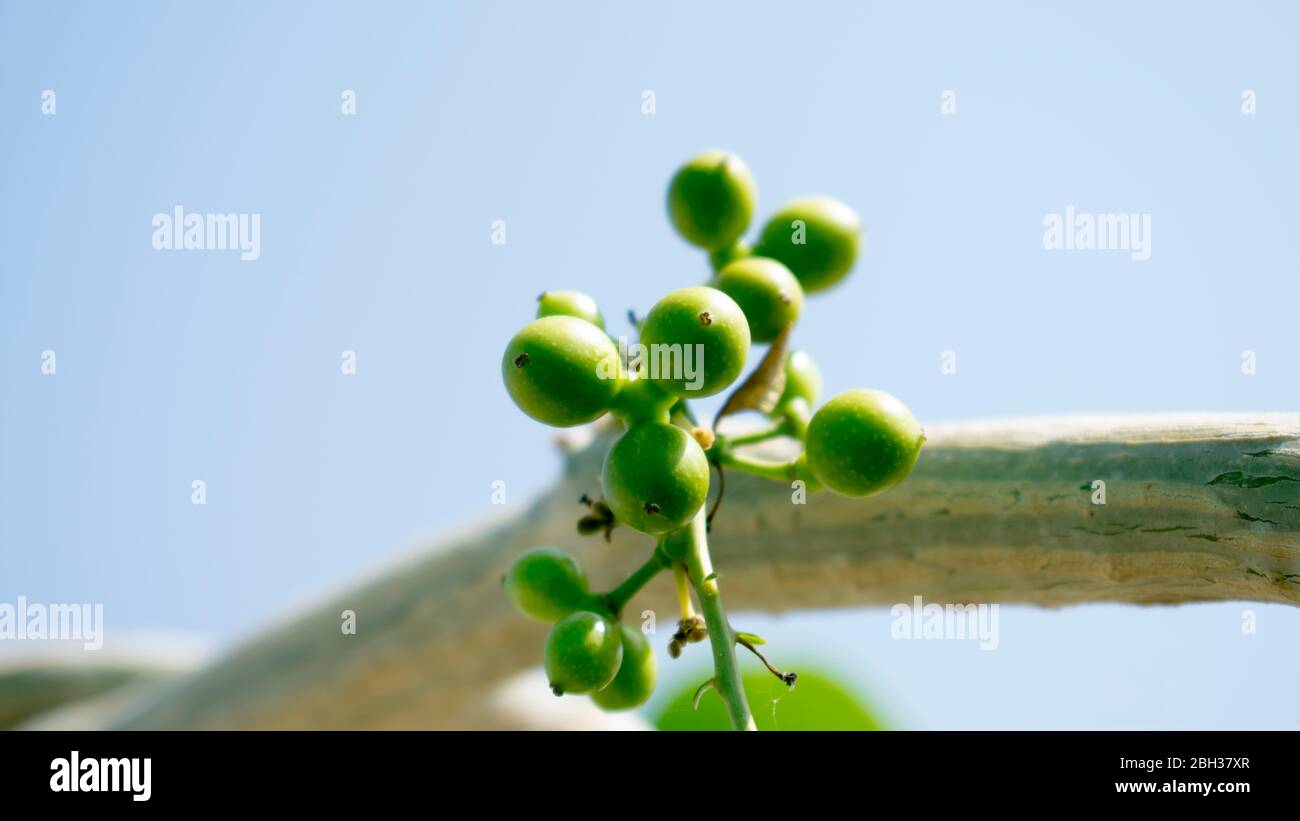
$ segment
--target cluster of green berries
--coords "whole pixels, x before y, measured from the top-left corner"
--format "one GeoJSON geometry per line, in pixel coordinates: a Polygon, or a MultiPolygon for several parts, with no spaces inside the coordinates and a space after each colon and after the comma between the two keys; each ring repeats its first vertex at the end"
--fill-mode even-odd
{"type": "Polygon", "coordinates": [[[502,579],[507,595],[521,612],[537,620],[554,623],[545,643],[544,666],[554,694],[589,694],[598,705],[607,710],[631,709],[644,703],[652,694],[656,678],[656,664],[651,646],[642,632],[621,622],[601,596],[590,592],[587,576],[574,556],[552,548],[538,547],[521,554],[502,579]]]}
{"type": "MultiPolygon", "coordinates": [[[[539,299],[536,318],[509,340],[501,364],[505,386],[516,405],[533,419],[558,428],[586,424],[612,412],[627,428],[608,451],[602,470],[603,503],[618,523],[661,538],[688,525],[705,504],[710,482],[710,463],[732,464],[727,440],[706,429],[681,424],[686,401],[720,393],[737,381],[745,366],[752,344],[783,343],[803,311],[804,294],[830,289],[846,276],[858,256],[862,224],[851,208],[829,197],[811,197],[792,201],[769,219],[752,245],[743,240],[756,208],[756,186],[748,168],[736,155],[708,151],[690,160],[673,175],[667,194],[668,215],[679,234],[708,253],[715,273],[708,285],[680,288],[658,301],[639,325],[639,342],[649,361],[630,361],[605,331],[604,318],[592,298],[573,291],[546,292],[539,299]],[[693,368],[680,367],[681,358],[699,352],[693,368]],[[679,367],[655,367],[675,360],[679,367]]],[[[884,392],[862,389],[843,392],[814,412],[822,381],[812,357],[797,351],[784,356],[782,392],[774,407],[764,408],[802,448],[801,455],[783,468],[779,478],[803,480],[809,489],[860,497],[881,493],[904,479],[914,464],[925,436],[904,404],[884,392]]],[[[546,668],[556,693],[592,693],[599,704],[631,706],[653,686],[654,670],[644,637],[618,623],[615,613],[587,590],[586,578],[570,556],[540,548],[523,556],[505,578],[511,597],[524,613],[556,622],[546,646],[546,668]],[[603,696],[613,686],[620,695],[603,696]]]]}

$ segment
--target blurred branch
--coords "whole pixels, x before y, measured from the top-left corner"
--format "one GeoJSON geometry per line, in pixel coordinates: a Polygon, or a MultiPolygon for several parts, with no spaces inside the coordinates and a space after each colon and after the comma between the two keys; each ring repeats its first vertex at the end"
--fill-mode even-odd
{"type": "MultiPolygon", "coordinates": [[[[733,476],[709,541],[733,608],[765,611],[892,604],[920,595],[933,602],[1017,602],[1051,606],[1100,601],[1152,604],[1231,600],[1300,603],[1300,413],[1052,418],[934,426],[913,476],[892,492],[868,501],[809,494],[806,506],[792,504],[790,486],[741,475],[733,476]],[[1095,480],[1104,482],[1105,504],[1096,504],[1095,480]]],[[[599,490],[597,477],[611,432],[602,428],[588,446],[568,453],[564,472],[552,491],[513,519],[447,539],[420,557],[262,636],[181,683],[158,691],[109,723],[129,727],[500,727],[499,699],[491,697],[495,684],[539,662],[546,627],[515,614],[500,589],[499,578],[517,553],[539,543],[569,548],[582,562],[598,589],[634,571],[649,539],[620,527],[612,544],[574,534],[579,496],[599,490]],[[339,616],[345,608],[357,612],[357,635],[342,635],[339,616]]],[[[661,576],[636,599],[663,615],[674,612],[672,585],[661,576]]]]}
{"type": "Polygon", "coordinates": [[[104,649],[87,652],[78,644],[72,647],[61,647],[52,652],[23,653],[15,652],[0,656],[0,729],[31,726],[38,717],[41,721],[75,707],[79,711],[93,703],[106,703],[117,698],[129,699],[128,693],[142,691],[153,685],[196,670],[198,654],[191,648],[180,648],[164,642],[147,650],[139,639],[125,638],[120,641],[128,650],[113,652],[104,649]]]}

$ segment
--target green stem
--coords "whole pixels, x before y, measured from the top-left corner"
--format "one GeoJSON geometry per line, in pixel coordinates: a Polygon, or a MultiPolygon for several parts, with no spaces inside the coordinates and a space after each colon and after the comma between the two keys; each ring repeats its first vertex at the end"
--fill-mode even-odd
{"type": "Polygon", "coordinates": [[[734,447],[759,443],[788,434],[790,430],[788,421],[783,420],[780,422],[767,428],[740,435],[725,437],[725,446],[734,447]]]}
{"type": "Polygon", "coordinates": [[[808,403],[802,399],[795,399],[785,403],[779,410],[784,418],[783,422],[788,433],[795,438],[802,440],[806,438],[807,430],[812,414],[808,403]]]}
{"type": "Polygon", "coordinates": [[[678,562],[674,567],[674,574],[680,614],[682,620],[690,619],[694,614],[688,588],[689,582],[684,565],[678,562]]]}
{"type": "Polygon", "coordinates": [[[739,455],[725,449],[717,451],[714,455],[718,462],[729,467],[764,478],[785,482],[793,481],[797,477],[796,470],[796,465],[795,461],[779,462],[772,462],[739,455]]]}
{"type": "Polygon", "coordinates": [[[678,400],[656,386],[654,382],[647,378],[628,379],[616,399],[612,412],[628,428],[639,422],[650,421],[666,423],[670,422],[670,410],[678,400]]]}
{"type": "Polygon", "coordinates": [[[621,617],[622,610],[639,591],[651,580],[661,572],[671,566],[671,561],[657,545],[653,555],[616,588],[601,597],[603,602],[616,617],[621,617]]]}
{"type": "Polygon", "coordinates": [[[750,256],[753,250],[747,244],[739,240],[730,247],[711,252],[709,256],[710,265],[714,274],[734,260],[750,256]]]}
{"type": "Polygon", "coordinates": [[[702,613],[708,628],[715,666],[715,684],[723,699],[734,730],[752,730],[756,729],[747,701],[735,652],[736,639],[723,608],[707,545],[705,514],[702,509],[687,528],[684,558],[691,580],[695,585],[702,613]]]}

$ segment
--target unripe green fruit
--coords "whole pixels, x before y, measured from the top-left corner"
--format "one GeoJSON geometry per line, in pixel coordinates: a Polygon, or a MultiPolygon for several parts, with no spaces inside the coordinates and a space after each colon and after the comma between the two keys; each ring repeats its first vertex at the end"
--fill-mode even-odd
{"type": "Polygon", "coordinates": [[[610,684],[592,696],[594,702],[604,710],[622,710],[635,708],[645,703],[652,695],[656,681],[657,665],[652,646],[640,630],[626,625],[620,625],[623,651],[622,661],[616,676],[610,684]]]}
{"type": "Polygon", "coordinates": [[[690,521],[705,502],[709,485],[709,465],[703,450],[691,435],[679,427],[657,422],[645,422],[634,426],[621,436],[609,450],[603,465],[603,486],[606,502],[620,521],[641,532],[657,534],[677,529],[690,521]]]}
{"type": "Polygon", "coordinates": [[[824,290],[836,284],[849,272],[857,257],[862,227],[858,215],[846,205],[830,197],[810,197],[797,200],[785,206],[766,223],[754,251],[756,255],[774,258],[787,266],[808,293],[824,290]]]}
{"type": "Polygon", "coordinates": [[[569,615],[581,607],[588,598],[589,589],[587,576],[576,559],[563,551],[548,547],[538,547],[527,551],[516,559],[503,578],[503,585],[513,604],[524,614],[540,621],[555,622],[569,615]]]}
{"type": "Polygon", "coordinates": [[[818,401],[822,388],[822,377],[820,371],[812,357],[804,351],[793,351],[788,355],[785,365],[785,387],[778,403],[778,407],[797,397],[802,398],[811,406],[818,401]]]}
{"type": "Polygon", "coordinates": [[[642,375],[652,378],[660,388],[677,397],[686,398],[704,397],[718,393],[733,383],[743,370],[751,342],[748,322],[739,305],[727,294],[708,286],[694,286],[673,291],[654,305],[641,326],[640,342],[646,347],[648,362],[642,365],[642,375]]]}
{"type": "Polygon", "coordinates": [[[506,348],[502,361],[502,373],[507,390],[517,406],[533,419],[557,427],[568,427],[594,421],[612,407],[621,388],[623,379],[617,348],[603,331],[588,321],[569,316],[549,316],[531,322],[515,335],[506,348]]]}
{"type": "Polygon", "coordinates": [[[772,342],[787,326],[797,321],[803,306],[803,292],[799,282],[786,266],[775,260],[763,257],[747,257],[731,262],[719,271],[714,286],[728,295],[739,305],[748,321],[751,340],[758,343],[772,342]]]}
{"type": "Polygon", "coordinates": [[[605,326],[603,317],[594,299],[583,293],[576,291],[547,291],[538,296],[537,318],[549,316],[570,316],[584,319],[604,331],[605,326]]]}
{"type": "Polygon", "coordinates": [[[756,185],[749,169],[739,157],[722,151],[707,151],[691,159],[675,173],[669,184],[667,202],[670,219],[675,229],[689,242],[706,250],[713,251],[727,248],[743,235],[753,215],[757,197],[756,185]]]}
{"type": "Polygon", "coordinates": [[[808,427],[806,442],[807,464],[814,477],[829,490],[844,496],[863,497],[879,494],[889,489],[905,478],[915,463],[925,437],[922,428],[905,405],[890,394],[875,390],[855,389],[839,394],[816,411],[808,427]]]}
{"type": "Polygon", "coordinates": [[[558,622],[548,634],[544,652],[544,668],[553,692],[557,695],[594,693],[609,685],[616,675],[622,660],[622,636],[617,624],[602,616],[589,611],[578,611],[558,622]]]}

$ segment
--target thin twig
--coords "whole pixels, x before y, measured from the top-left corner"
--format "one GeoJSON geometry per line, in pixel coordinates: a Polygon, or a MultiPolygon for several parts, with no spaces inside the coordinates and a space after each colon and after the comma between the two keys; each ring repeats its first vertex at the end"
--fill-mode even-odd
{"type": "Polygon", "coordinates": [[[711,527],[713,519],[719,508],[725,493],[725,476],[723,468],[719,462],[711,461],[710,464],[717,469],[719,479],[718,488],[718,494],[706,516],[705,526],[706,532],[711,532],[711,527]]]}
{"type": "Polygon", "coordinates": [[[796,673],[792,672],[787,673],[780,670],[770,663],[761,652],[756,649],[752,644],[744,639],[737,636],[736,641],[749,650],[763,663],[770,672],[788,686],[793,686],[797,680],[798,677],[796,673]]]}

